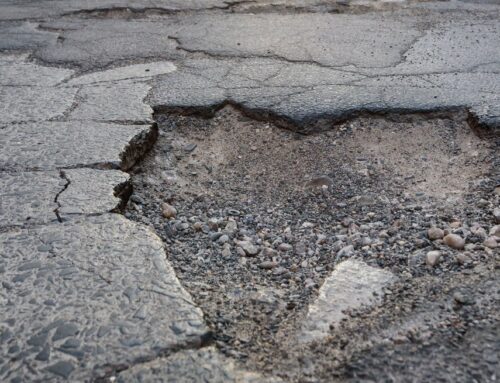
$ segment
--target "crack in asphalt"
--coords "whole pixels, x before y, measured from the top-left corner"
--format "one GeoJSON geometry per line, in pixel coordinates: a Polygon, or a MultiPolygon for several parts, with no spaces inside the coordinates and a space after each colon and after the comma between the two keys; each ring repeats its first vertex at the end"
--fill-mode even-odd
{"type": "Polygon", "coordinates": [[[63,187],[56,195],[53,201],[57,204],[57,208],[53,210],[57,218],[58,222],[62,223],[64,221],[59,212],[59,210],[62,206],[59,201],[59,199],[60,195],[65,192],[71,183],[71,182],[64,172],[62,169],[59,173],[60,177],[66,181],[66,183],[63,187]]]}

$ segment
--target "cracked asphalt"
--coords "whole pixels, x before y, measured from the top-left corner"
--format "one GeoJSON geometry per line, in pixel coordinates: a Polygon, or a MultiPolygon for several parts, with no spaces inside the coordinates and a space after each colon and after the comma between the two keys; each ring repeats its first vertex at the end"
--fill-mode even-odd
{"type": "MultiPolygon", "coordinates": [[[[115,381],[216,382],[419,381],[496,381],[498,377],[498,251],[500,208],[498,141],[500,130],[500,5],[497,1],[255,0],[91,0],[0,0],[0,325],[0,380],[4,382],[49,381],[115,381]],[[239,145],[247,141],[236,136],[247,118],[259,133],[271,127],[303,136],[353,128],[358,118],[390,121],[423,121],[427,130],[434,119],[461,119],[479,137],[472,153],[459,154],[456,147],[447,164],[459,157],[464,165],[480,168],[469,181],[486,184],[490,191],[470,189],[471,207],[455,204],[475,218],[487,214],[488,246],[471,249],[488,261],[472,270],[471,289],[490,292],[481,302],[481,315],[471,314],[470,323],[486,320],[485,330],[474,328],[463,336],[466,342],[457,346],[443,332],[420,348],[405,340],[385,341],[363,332],[363,319],[380,330],[399,309],[397,302],[385,301],[386,312],[377,308],[390,283],[430,294],[436,290],[435,274],[421,286],[400,270],[356,259],[330,262],[303,302],[305,310],[294,316],[290,307],[276,309],[284,323],[277,333],[293,357],[284,363],[286,352],[269,357],[270,348],[251,361],[239,357],[241,350],[221,345],[209,298],[197,296],[185,274],[204,276],[199,268],[179,273],[179,264],[171,256],[190,246],[168,238],[154,218],[162,209],[126,214],[147,192],[148,177],[155,177],[168,158],[169,146],[157,147],[178,139],[200,139],[183,132],[173,139],[171,126],[193,126],[194,135],[206,122],[225,127],[239,145]],[[440,343],[451,371],[435,375],[440,366],[440,343]],[[345,350],[342,364],[329,363],[328,355],[345,350]],[[344,335],[349,333],[362,348],[346,346],[344,335]],[[346,318],[355,318],[343,324],[344,336],[335,326],[346,318]],[[478,152],[490,167],[477,165],[478,152]],[[358,317],[344,312],[366,308],[358,317]]],[[[242,258],[256,256],[252,234],[243,230],[236,234],[225,226],[216,235],[233,241],[242,258]]],[[[254,166],[274,160],[272,150],[261,151],[250,142],[254,166]]],[[[455,288],[461,277],[442,277],[447,290],[455,288]]],[[[212,148],[224,141],[224,154],[232,154],[220,131],[212,148]]],[[[443,310],[448,304],[441,295],[431,310],[443,310]]],[[[290,136],[275,134],[275,141],[292,142],[290,136]]],[[[276,241],[273,246],[286,253],[286,245],[276,241]]],[[[193,207],[186,197],[183,201],[185,211],[193,207]]],[[[191,153],[197,146],[192,144],[181,151],[191,153]]],[[[472,231],[475,225],[452,228],[472,231]]],[[[466,298],[454,297],[466,307],[466,298]]],[[[187,219],[176,223],[191,225],[187,219]]]]}

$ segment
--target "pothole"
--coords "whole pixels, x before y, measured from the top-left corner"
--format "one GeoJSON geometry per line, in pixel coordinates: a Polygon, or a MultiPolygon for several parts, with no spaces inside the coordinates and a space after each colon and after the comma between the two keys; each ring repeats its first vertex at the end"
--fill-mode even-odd
{"type": "Polygon", "coordinates": [[[419,116],[399,121],[368,117],[356,119],[320,133],[303,135],[247,118],[227,106],[210,119],[193,116],[157,115],[159,138],[154,148],[133,171],[133,194],[126,210],[126,216],[151,226],[165,242],[169,259],[182,283],[205,314],[207,321],[214,331],[215,342],[219,349],[252,368],[286,377],[290,381],[315,381],[313,377],[326,376],[325,361],[342,353],[343,345],[338,342],[328,348],[309,352],[321,360],[321,369],[316,371],[314,361],[302,361],[304,346],[297,342],[298,330],[319,288],[338,262],[350,258],[362,260],[369,265],[387,269],[404,281],[415,290],[414,294],[400,296],[409,307],[420,299],[418,290],[427,291],[440,275],[460,275],[486,258],[491,263],[491,250],[481,245],[483,238],[464,228],[476,223],[487,230],[492,224],[491,210],[498,198],[493,191],[498,180],[494,141],[480,140],[468,126],[464,116],[430,119],[419,116]],[[459,230],[472,246],[464,261],[456,262],[460,252],[428,239],[426,230],[434,225],[459,230]],[[443,252],[442,262],[436,267],[427,267],[420,254],[437,248],[443,252]],[[177,210],[175,218],[167,219],[161,214],[164,202],[177,210]]]}

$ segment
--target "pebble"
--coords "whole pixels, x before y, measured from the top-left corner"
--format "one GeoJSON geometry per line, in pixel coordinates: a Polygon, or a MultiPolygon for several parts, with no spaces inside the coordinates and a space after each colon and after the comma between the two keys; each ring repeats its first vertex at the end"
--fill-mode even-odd
{"type": "Polygon", "coordinates": [[[322,245],[320,244],[325,244],[327,242],[327,238],[326,235],[322,234],[318,234],[317,236],[317,240],[316,243],[322,245]]]}
{"type": "Polygon", "coordinates": [[[457,263],[461,265],[467,262],[468,258],[466,254],[462,253],[460,253],[455,256],[455,258],[457,263]]]}
{"type": "Polygon", "coordinates": [[[273,257],[273,256],[277,255],[277,251],[269,247],[264,247],[263,252],[264,255],[269,257],[273,257]]]}
{"type": "Polygon", "coordinates": [[[212,218],[208,220],[208,225],[210,229],[216,231],[218,228],[218,220],[214,218],[212,218]]]}
{"type": "Polygon", "coordinates": [[[185,222],[177,222],[179,223],[175,224],[175,229],[179,231],[183,231],[188,229],[189,228],[189,224],[185,222]]]}
{"type": "Polygon", "coordinates": [[[238,246],[236,249],[237,252],[240,257],[242,257],[246,256],[246,254],[243,248],[238,246]]]}
{"type": "Polygon", "coordinates": [[[167,203],[163,203],[161,207],[163,217],[170,219],[171,218],[175,218],[177,214],[177,210],[171,205],[167,203]]]}
{"type": "Polygon", "coordinates": [[[351,255],[354,251],[354,247],[353,245],[349,245],[342,248],[342,249],[338,251],[337,256],[337,257],[341,258],[339,257],[347,256],[351,255]]]}
{"type": "Polygon", "coordinates": [[[277,263],[272,261],[265,261],[259,264],[259,268],[266,269],[272,269],[276,267],[277,265],[277,263]]]}
{"type": "Polygon", "coordinates": [[[441,256],[441,252],[439,251],[429,251],[426,255],[426,262],[428,265],[433,267],[439,263],[441,256]]]}
{"type": "Polygon", "coordinates": [[[494,225],[490,230],[489,235],[492,236],[499,237],[500,239],[500,225],[494,225]]]}
{"type": "Polygon", "coordinates": [[[460,221],[456,220],[456,221],[451,222],[449,226],[452,228],[456,229],[457,228],[461,227],[462,223],[460,221]]]}
{"type": "Polygon", "coordinates": [[[75,369],[72,363],[68,361],[59,361],[52,365],[47,367],[46,369],[51,372],[62,377],[62,378],[66,379],[70,376],[71,372],[75,369]]]}
{"type": "Polygon", "coordinates": [[[217,241],[224,235],[220,232],[215,232],[217,233],[211,233],[210,235],[210,239],[213,241],[217,241]]]}
{"type": "Polygon", "coordinates": [[[260,249],[249,241],[242,241],[238,242],[239,247],[244,251],[244,255],[253,256],[257,255],[259,253],[260,249]]]}
{"type": "Polygon", "coordinates": [[[144,199],[139,196],[135,194],[133,194],[130,199],[131,199],[131,201],[137,204],[144,205],[145,203],[144,199]]]}
{"type": "Polygon", "coordinates": [[[497,247],[498,246],[497,239],[496,241],[495,237],[489,237],[484,240],[483,245],[489,248],[493,249],[497,247]]]}
{"type": "Polygon", "coordinates": [[[486,230],[483,228],[479,226],[473,226],[471,229],[471,233],[478,237],[485,239],[487,236],[486,230]]]}
{"type": "Polygon", "coordinates": [[[289,244],[285,243],[281,243],[278,247],[278,250],[285,252],[290,251],[293,249],[293,246],[289,244]]]}
{"type": "Polygon", "coordinates": [[[237,223],[234,221],[228,221],[225,227],[225,231],[231,234],[237,231],[238,227],[237,223]]]}
{"type": "Polygon", "coordinates": [[[445,236],[443,240],[446,245],[454,249],[455,249],[459,250],[464,248],[465,244],[465,240],[463,238],[456,234],[449,234],[445,236]]]}
{"type": "Polygon", "coordinates": [[[326,176],[320,176],[310,180],[306,183],[306,187],[313,188],[321,188],[324,186],[329,187],[333,185],[333,181],[330,177],[326,176]]]}
{"type": "Polygon", "coordinates": [[[442,239],[444,236],[444,232],[442,229],[435,227],[429,228],[427,233],[430,240],[435,240],[442,239]]]}
{"type": "Polygon", "coordinates": [[[493,210],[493,214],[495,221],[495,223],[500,223],[500,208],[496,208],[493,210]]]}
{"type": "Polygon", "coordinates": [[[224,244],[228,242],[229,240],[229,236],[225,234],[223,235],[221,235],[217,242],[221,244],[224,244]]]}
{"type": "Polygon", "coordinates": [[[197,146],[196,144],[192,143],[189,144],[184,147],[184,150],[189,153],[190,152],[194,151],[194,150],[197,146]]]}
{"type": "Polygon", "coordinates": [[[227,258],[230,257],[231,253],[230,245],[227,243],[226,242],[223,246],[223,249],[221,253],[223,257],[227,258]]]}
{"type": "Polygon", "coordinates": [[[472,304],[474,303],[474,299],[470,295],[463,292],[457,291],[453,294],[453,299],[458,303],[464,305],[472,304]]]}

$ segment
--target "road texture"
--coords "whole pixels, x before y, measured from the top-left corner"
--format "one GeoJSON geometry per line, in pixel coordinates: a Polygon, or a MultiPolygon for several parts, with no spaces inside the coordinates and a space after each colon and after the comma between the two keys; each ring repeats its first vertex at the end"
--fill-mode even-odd
{"type": "Polygon", "coordinates": [[[493,381],[498,379],[500,196],[500,4],[496,1],[255,0],[243,1],[201,0],[0,1],[0,381],[157,381],[174,382],[493,381]]]}

